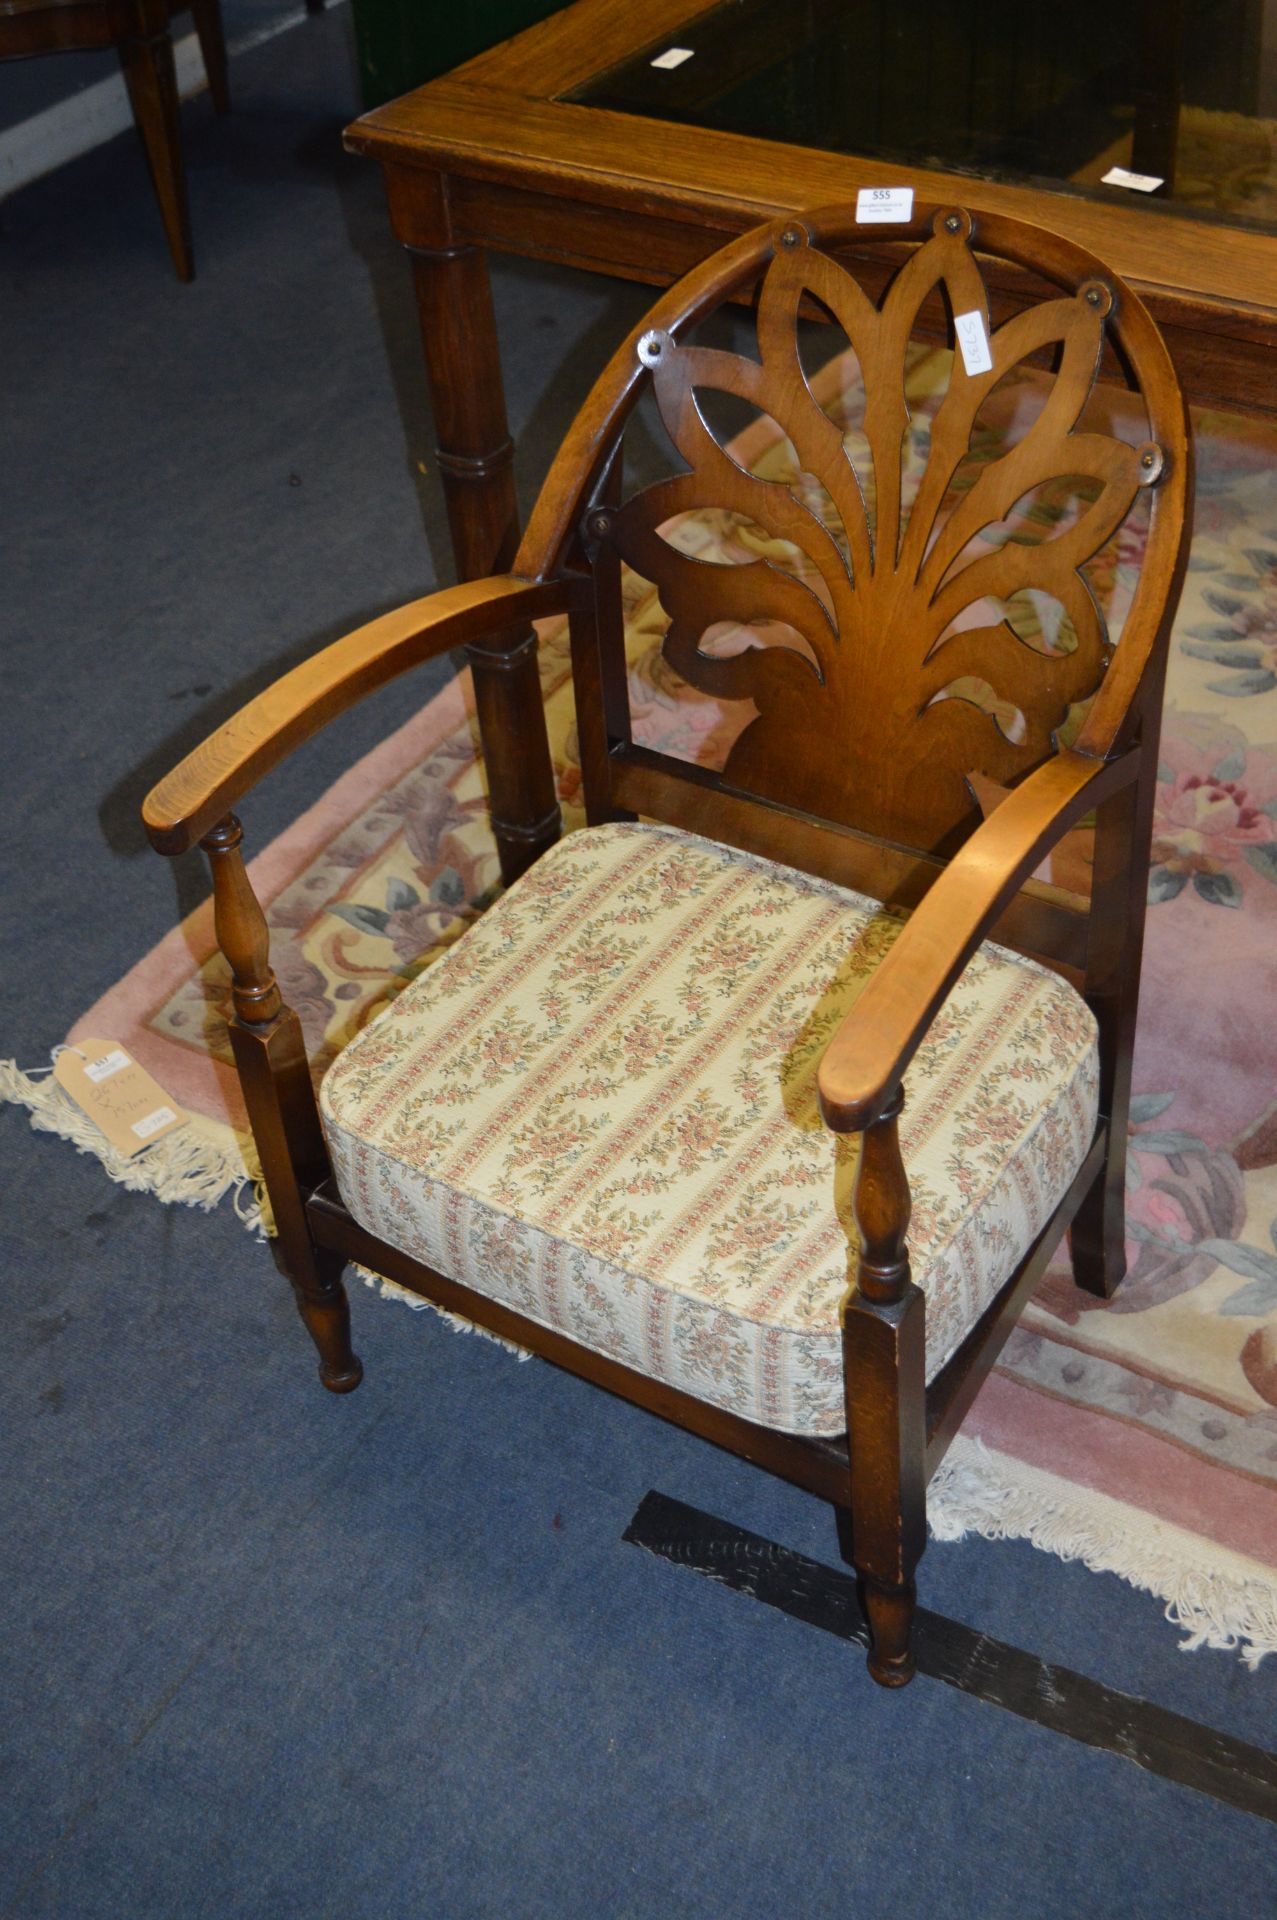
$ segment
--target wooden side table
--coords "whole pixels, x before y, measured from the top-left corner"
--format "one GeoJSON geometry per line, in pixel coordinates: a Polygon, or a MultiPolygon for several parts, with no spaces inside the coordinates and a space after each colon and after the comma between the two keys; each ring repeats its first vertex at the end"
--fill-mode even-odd
{"type": "MultiPolygon", "coordinates": [[[[646,49],[709,46],[727,10],[696,0],[651,0],[640,11],[624,0],[577,0],[575,4],[453,72],[364,117],[347,130],[346,145],[383,165],[393,231],[411,256],[450,527],[459,577],[474,577],[509,564],[519,535],[512,457],[484,249],[491,248],[658,284],[670,282],[732,235],[779,213],[855,198],[861,186],[911,185],[920,199],[1006,213],[1053,228],[1096,254],[1137,288],[1162,326],[1190,399],[1262,413],[1277,413],[1277,241],[1269,231],[1149,206],[1139,195],[1091,197],[1068,187],[979,178],[695,124],[694,116],[668,120],[567,99],[646,49]]],[[[558,826],[547,766],[503,768],[491,748],[488,758],[504,864],[513,872],[553,839],[558,826]]],[[[786,0],[738,0],[736,13],[761,38],[730,53],[741,72],[784,45],[786,33],[813,10],[786,0]]],[[[495,712],[530,711],[539,698],[532,652],[501,647],[501,695],[486,696],[495,712]]],[[[901,0],[904,18],[923,0],[901,0]]]]}
{"type": "Polygon", "coordinates": [[[181,146],[179,108],[170,25],[171,14],[189,9],[192,14],[215,108],[224,115],[230,106],[225,42],[218,0],[0,0],[0,60],[58,52],[116,48],[120,59],[177,276],[188,283],[195,273],[181,146]]]}

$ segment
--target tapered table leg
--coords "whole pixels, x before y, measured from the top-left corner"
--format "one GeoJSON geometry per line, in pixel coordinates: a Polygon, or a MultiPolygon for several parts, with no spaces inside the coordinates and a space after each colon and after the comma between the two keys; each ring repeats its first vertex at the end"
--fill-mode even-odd
{"type": "Polygon", "coordinates": [[[180,279],[188,282],[194,278],[194,262],[182,155],[178,100],[172,43],[167,22],[162,29],[120,41],[119,54],[136,122],[141,136],[174,265],[180,279]]]}
{"type": "Polygon", "coordinates": [[[214,107],[219,116],[230,112],[230,101],[227,53],[219,0],[190,0],[190,7],[214,107]]]}

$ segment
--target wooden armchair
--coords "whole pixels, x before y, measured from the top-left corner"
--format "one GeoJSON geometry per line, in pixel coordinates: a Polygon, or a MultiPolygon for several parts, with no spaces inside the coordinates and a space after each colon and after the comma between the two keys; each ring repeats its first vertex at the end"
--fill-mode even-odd
{"type": "Polygon", "coordinates": [[[727,247],[666,294],[605,369],[553,465],[511,573],[434,594],[339,640],[249,704],[154,789],[144,810],[151,841],[165,854],[203,844],[213,869],[218,938],[234,973],[232,1039],[278,1230],[277,1253],[335,1393],[359,1384],[340,1270],[350,1258],[820,1495],[836,1508],[842,1551],[862,1580],[877,1681],[908,1681],[915,1568],[925,1542],[925,1487],[1066,1226],[1079,1285],[1107,1296],[1122,1277],[1125,1137],[1164,659],[1183,564],[1190,465],[1185,410],[1165,348],[1140,300],[1089,256],[1045,231],[952,208],[918,208],[908,224],[865,228],[842,207],[763,225],[727,247]],[[507,893],[335,1061],[316,1101],[296,1019],[281,1003],[231,809],[269,768],[341,710],[416,664],[464,644],[470,652],[507,893]],[[694,686],[756,707],[719,774],[640,747],[631,736],[620,607],[621,560],[660,586],[667,660],[694,686]],[[567,613],[588,828],[559,840],[529,620],[567,613]],[[854,443],[814,399],[798,355],[799,314],[822,309],[841,325],[864,373],[864,430],[854,443]],[[956,323],[959,343],[912,505],[902,497],[907,344],[956,323]],[[714,388],[772,417],[791,440],[803,488],[753,478],[714,439],[704,409],[714,388]],[[1139,579],[1115,644],[1084,572],[1140,500],[1149,517],[1139,579]],[[684,469],[626,499],[618,453],[625,423],[650,389],[684,469]],[[718,565],[681,551],[670,521],[705,506],[735,512],[762,557],[718,565]],[[1036,409],[1022,437],[973,470],[967,451],[1006,375],[1030,380],[1036,409]],[[1096,847],[1089,899],[1034,878],[1055,843],[1093,812],[1096,847]],[[759,360],[686,342],[721,300],[755,296],[759,360]],[[1005,526],[1017,502],[1062,475],[1076,477],[1080,504],[1035,545],[1005,526]],[[1145,424],[1133,445],[1084,418],[1101,366],[1139,398],[1145,424]],[[1030,592],[1060,616],[1027,638],[1018,617],[1030,592]],[[883,295],[877,305],[835,256],[842,251],[883,295]]]}

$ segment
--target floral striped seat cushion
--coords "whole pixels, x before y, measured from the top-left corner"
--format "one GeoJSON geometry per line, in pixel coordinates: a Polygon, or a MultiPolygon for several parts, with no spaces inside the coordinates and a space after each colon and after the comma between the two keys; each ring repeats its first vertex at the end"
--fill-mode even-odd
{"type": "MultiPolygon", "coordinates": [[[[839,1315],[855,1239],[849,1204],[858,1142],[830,1134],[819,1116],[814,1075],[825,1044],[902,924],[862,895],[665,827],[610,824],[563,839],[339,1057],[326,1076],[320,1099],[340,1191],[354,1217],[390,1244],[590,1348],[766,1426],[819,1436],[845,1430],[839,1315]]],[[[1078,995],[1046,969],[987,944],[964,973],[910,1068],[901,1136],[914,1199],[909,1241],[913,1275],[926,1294],[928,1376],[945,1362],[1036,1237],[1082,1162],[1096,1122],[1098,1068],[1093,1019],[1078,995]]]]}

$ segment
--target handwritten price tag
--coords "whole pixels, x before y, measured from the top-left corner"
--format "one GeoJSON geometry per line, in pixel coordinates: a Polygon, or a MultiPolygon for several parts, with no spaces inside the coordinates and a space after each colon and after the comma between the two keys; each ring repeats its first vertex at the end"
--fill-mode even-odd
{"type": "Polygon", "coordinates": [[[955,317],[955,330],[965,369],[969,377],[992,371],[993,364],[982,316],[977,309],[955,317]]]}
{"type": "Polygon", "coordinates": [[[912,218],[914,191],[909,187],[876,187],[859,189],[857,199],[856,216],[859,224],[905,223],[912,218]]]}
{"type": "Polygon", "coordinates": [[[54,1064],[54,1078],[122,1156],[129,1157],[181,1124],[186,1116],[172,1105],[156,1081],[118,1044],[100,1039],[83,1039],[60,1052],[54,1064]]]}

